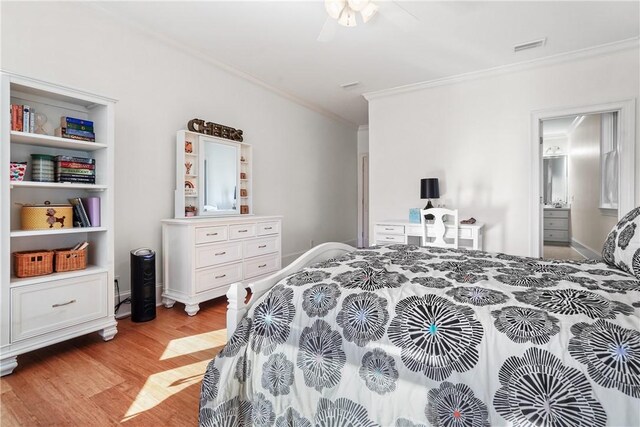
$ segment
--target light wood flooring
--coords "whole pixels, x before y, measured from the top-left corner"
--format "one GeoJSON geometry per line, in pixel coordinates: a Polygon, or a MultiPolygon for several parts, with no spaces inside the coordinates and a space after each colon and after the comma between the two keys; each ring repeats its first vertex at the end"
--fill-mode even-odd
{"type": "Polygon", "coordinates": [[[543,258],[546,259],[569,260],[585,260],[585,257],[583,256],[570,246],[566,246],[544,245],[543,250],[543,258]]]}
{"type": "Polygon", "coordinates": [[[213,301],[201,304],[201,310],[193,318],[184,313],[184,306],[178,303],[171,309],[158,306],[156,319],[143,323],[134,323],[128,318],[118,321],[118,333],[112,341],[105,342],[95,333],[19,356],[15,372],[0,379],[0,422],[1,426],[107,426],[120,424],[134,426],[197,426],[200,383],[207,364],[217,353],[226,341],[225,319],[226,298],[219,298],[213,301]]]}

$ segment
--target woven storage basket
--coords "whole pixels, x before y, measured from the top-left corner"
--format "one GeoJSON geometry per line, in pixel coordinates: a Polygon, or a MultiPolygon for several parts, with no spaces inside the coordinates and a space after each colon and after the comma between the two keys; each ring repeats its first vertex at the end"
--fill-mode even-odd
{"type": "Polygon", "coordinates": [[[61,272],[85,269],[87,265],[86,248],[82,250],[65,249],[55,250],[55,272],[61,272]]]}
{"type": "Polygon", "coordinates": [[[15,272],[15,276],[20,278],[51,274],[53,271],[53,264],[54,252],[49,250],[35,250],[37,251],[14,252],[15,263],[14,268],[15,272]]]}

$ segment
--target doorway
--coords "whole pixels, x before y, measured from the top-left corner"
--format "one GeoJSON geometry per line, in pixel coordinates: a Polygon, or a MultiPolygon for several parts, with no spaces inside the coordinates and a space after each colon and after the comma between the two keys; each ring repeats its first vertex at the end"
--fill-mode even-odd
{"type": "Polygon", "coordinates": [[[562,110],[538,112],[532,114],[532,163],[531,182],[532,188],[531,252],[531,256],[555,259],[590,259],[599,258],[604,241],[608,233],[622,216],[635,207],[635,100],[562,110]]]}
{"type": "Polygon", "coordinates": [[[367,152],[359,156],[358,171],[358,229],[357,244],[359,248],[368,247],[369,245],[369,157],[367,152]]]}

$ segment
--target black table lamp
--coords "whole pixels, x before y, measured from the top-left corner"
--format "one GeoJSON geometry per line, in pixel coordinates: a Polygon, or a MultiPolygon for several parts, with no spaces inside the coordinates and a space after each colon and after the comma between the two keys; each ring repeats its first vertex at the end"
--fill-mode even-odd
{"type": "MultiPolygon", "coordinates": [[[[429,209],[433,208],[433,206],[430,199],[434,198],[436,199],[440,197],[439,188],[439,183],[438,178],[426,178],[421,180],[421,190],[420,188],[421,199],[429,199],[424,209],[429,209]]],[[[425,220],[434,220],[434,215],[425,215],[425,220]]]]}

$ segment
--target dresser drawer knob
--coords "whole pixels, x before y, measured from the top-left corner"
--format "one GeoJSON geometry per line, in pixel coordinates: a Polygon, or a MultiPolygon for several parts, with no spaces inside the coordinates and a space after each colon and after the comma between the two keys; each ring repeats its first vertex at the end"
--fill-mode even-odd
{"type": "Polygon", "coordinates": [[[226,251],[223,252],[215,253],[215,256],[225,255],[226,253],[226,251]]]}
{"type": "Polygon", "coordinates": [[[262,264],[257,267],[259,268],[263,268],[267,266],[267,264],[262,264]]]}
{"type": "Polygon", "coordinates": [[[238,233],[244,233],[248,231],[249,230],[246,229],[242,230],[238,230],[238,233]]]}
{"type": "Polygon", "coordinates": [[[392,228],[385,228],[386,231],[391,231],[394,229],[392,228]]]}
{"type": "Polygon", "coordinates": [[[264,227],[264,230],[272,230],[273,227],[264,227]]]}
{"type": "Polygon", "coordinates": [[[267,247],[266,243],[265,245],[259,245],[258,248],[266,248],[267,247]]]}
{"type": "Polygon", "coordinates": [[[216,276],[213,278],[218,279],[226,277],[226,274],[221,274],[223,275],[216,276]]]}
{"type": "Polygon", "coordinates": [[[69,305],[76,302],[76,300],[74,299],[64,303],[54,304],[53,303],[52,308],[62,307],[63,306],[69,305]]]}
{"type": "Polygon", "coordinates": [[[216,233],[207,233],[206,236],[216,236],[218,235],[217,231],[216,233]]]}

